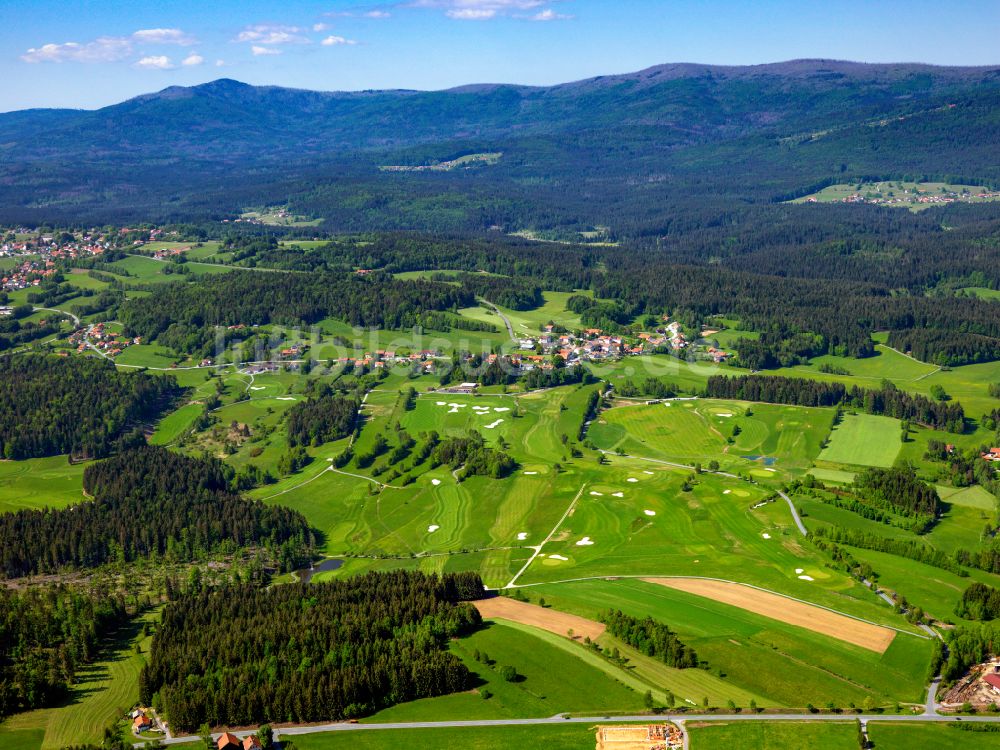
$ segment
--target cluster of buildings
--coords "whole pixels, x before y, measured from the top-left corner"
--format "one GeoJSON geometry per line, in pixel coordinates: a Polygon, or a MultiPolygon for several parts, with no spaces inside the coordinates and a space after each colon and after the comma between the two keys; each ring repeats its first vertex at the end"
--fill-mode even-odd
{"type": "Polygon", "coordinates": [[[220,736],[216,742],[217,750],[262,750],[261,744],[256,734],[250,734],[242,740],[230,732],[225,732],[220,736]]]}
{"type": "MultiPolygon", "coordinates": [[[[577,334],[569,333],[555,334],[552,325],[545,326],[541,335],[537,337],[526,337],[518,341],[520,351],[533,351],[535,355],[520,355],[519,359],[530,365],[558,355],[570,366],[583,361],[600,361],[652,353],[668,348],[674,351],[681,351],[689,347],[690,343],[678,322],[665,320],[666,325],[651,332],[640,332],[634,338],[606,334],[599,328],[586,329],[577,334]]],[[[706,352],[716,362],[724,361],[730,354],[710,346],[706,352]]]]}
{"type": "Polygon", "coordinates": [[[47,259],[31,258],[26,258],[11,269],[0,273],[0,291],[16,291],[39,286],[44,279],[56,274],[55,262],[47,259]]]}
{"type": "Polygon", "coordinates": [[[78,352],[84,352],[88,347],[92,347],[112,358],[120,354],[125,348],[143,343],[141,337],[129,337],[124,334],[108,330],[103,323],[97,323],[90,326],[83,327],[73,332],[69,338],[69,342],[76,347],[78,352]]]}
{"type": "MultiPolygon", "coordinates": [[[[936,193],[926,193],[908,190],[903,190],[901,194],[879,196],[859,193],[855,193],[843,198],[840,202],[851,204],[897,205],[931,205],[948,204],[958,202],[969,202],[974,199],[983,200],[995,200],[1000,199],[1000,192],[990,191],[983,191],[975,193],[958,193],[954,192],[936,193]]],[[[810,197],[804,202],[817,204],[818,200],[814,197],[810,197]]]]}

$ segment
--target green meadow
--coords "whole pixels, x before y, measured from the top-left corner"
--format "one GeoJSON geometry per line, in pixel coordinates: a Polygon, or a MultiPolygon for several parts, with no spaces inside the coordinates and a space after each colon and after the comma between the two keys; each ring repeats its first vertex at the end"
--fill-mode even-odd
{"type": "Polygon", "coordinates": [[[439,750],[450,747],[466,750],[508,750],[512,748],[544,748],[548,750],[589,750],[595,744],[595,729],[581,724],[573,725],[436,728],[332,732],[301,735],[294,736],[294,745],[302,750],[396,750],[402,747],[412,750],[439,750]]]}
{"type": "Polygon", "coordinates": [[[97,744],[102,740],[104,729],[122,717],[122,712],[135,704],[138,694],[139,674],[146,658],[135,650],[137,642],[143,653],[148,652],[152,636],[143,636],[142,627],[145,622],[155,620],[158,615],[152,611],[113,635],[96,662],[77,670],[77,682],[64,705],[16,714],[0,724],[0,745],[19,747],[25,750],[53,750],[83,743],[97,744]]]}
{"type": "Polygon", "coordinates": [[[819,454],[818,459],[826,463],[859,466],[889,467],[893,465],[902,445],[900,435],[901,429],[899,420],[887,417],[865,414],[847,414],[831,433],[828,446],[819,454]]]}
{"type": "Polygon", "coordinates": [[[473,691],[401,704],[385,710],[364,721],[373,723],[543,717],[563,712],[591,715],[613,712],[639,712],[644,710],[643,696],[646,686],[638,692],[612,676],[618,674],[624,680],[627,674],[609,664],[607,670],[592,665],[574,652],[584,652],[583,648],[563,638],[566,648],[553,644],[541,630],[488,622],[485,627],[467,637],[452,641],[450,648],[474,674],[477,687],[473,691]],[[512,682],[505,681],[498,672],[501,666],[514,666],[520,678],[512,682]],[[487,654],[492,664],[488,665],[475,661],[475,651],[487,654]]]}
{"type": "MultiPolygon", "coordinates": [[[[919,700],[923,687],[924,669],[931,652],[931,641],[916,634],[898,633],[887,650],[882,654],[702,597],[638,580],[584,580],[529,588],[526,593],[544,598],[551,606],[593,619],[611,607],[639,616],[650,616],[666,624],[708,664],[708,670],[665,670],[658,676],[660,687],[672,690],[681,703],[701,705],[707,696],[711,705],[724,705],[736,687],[744,692],[739,704],[746,707],[753,696],[759,705],[802,707],[808,702],[821,707],[831,700],[842,707],[869,697],[878,705],[919,700]]],[[[841,609],[858,611],[860,603],[840,594],[841,609]]],[[[833,607],[838,596],[832,595],[819,602],[833,607]]],[[[609,646],[615,640],[602,635],[609,646]]],[[[882,621],[889,621],[885,607],[882,621]]]]}
{"type": "Polygon", "coordinates": [[[24,509],[51,507],[64,507],[83,501],[82,480],[85,463],[71,465],[65,455],[15,461],[0,460],[0,512],[12,512],[24,509]]]}
{"type": "Polygon", "coordinates": [[[870,739],[878,750],[910,750],[917,747],[932,747],[939,748],[954,747],[973,750],[993,750],[1000,747],[1000,732],[980,732],[963,730],[957,724],[923,723],[894,723],[873,721],[868,724],[870,739]]]}
{"type": "Polygon", "coordinates": [[[842,722],[821,721],[811,722],[805,720],[800,722],[773,722],[759,721],[707,722],[697,725],[687,724],[690,734],[690,746],[692,750],[713,750],[717,748],[754,748],[758,750],[840,750],[857,747],[857,733],[856,724],[848,721],[842,722]]]}

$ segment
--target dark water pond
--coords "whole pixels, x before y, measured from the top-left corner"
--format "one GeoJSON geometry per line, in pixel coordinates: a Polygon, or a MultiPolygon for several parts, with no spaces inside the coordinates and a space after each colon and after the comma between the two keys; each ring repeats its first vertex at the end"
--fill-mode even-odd
{"type": "Polygon", "coordinates": [[[309,568],[296,571],[299,580],[304,583],[309,583],[314,575],[339,569],[343,564],[343,560],[334,558],[327,558],[309,568]]]}
{"type": "Polygon", "coordinates": [[[760,461],[766,466],[771,466],[776,463],[777,459],[775,457],[771,457],[758,455],[747,455],[742,457],[751,461],[760,461]]]}

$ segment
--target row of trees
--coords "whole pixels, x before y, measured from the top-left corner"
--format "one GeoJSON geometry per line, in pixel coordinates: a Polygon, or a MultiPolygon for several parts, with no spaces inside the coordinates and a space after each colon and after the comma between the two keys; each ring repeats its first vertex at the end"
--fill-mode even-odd
{"type": "Polygon", "coordinates": [[[483,586],[468,573],[457,579],[414,572],[397,571],[369,574],[323,584],[294,584],[266,589],[243,585],[184,597],[168,605],[152,644],[149,661],[140,674],[140,700],[157,705],[169,715],[174,729],[192,730],[204,723],[211,725],[245,725],[271,721],[308,722],[353,719],[402,702],[469,689],[472,675],[462,662],[447,650],[448,639],[468,632],[482,621],[476,608],[458,602],[483,586]]]}
{"type": "Polygon", "coordinates": [[[884,415],[925,425],[937,429],[960,433],[965,430],[965,415],[962,406],[955,402],[930,400],[926,397],[901,390],[889,381],[884,382],[879,390],[866,389],[835,382],[822,382],[810,379],[779,376],[747,375],[733,377],[714,375],[707,380],[705,393],[708,397],[810,406],[841,406],[860,409],[869,414],[884,415]]]}
{"type": "Polygon", "coordinates": [[[667,625],[650,617],[638,618],[626,614],[619,610],[611,610],[602,614],[600,619],[607,627],[609,633],[648,656],[658,658],[669,666],[681,669],[698,667],[698,659],[695,651],[683,643],[667,625]]]}
{"type": "Polygon", "coordinates": [[[164,556],[181,561],[193,559],[200,554],[228,547],[259,546],[271,549],[276,562],[284,571],[303,566],[312,557],[313,535],[304,517],[296,511],[243,498],[230,490],[232,472],[216,460],[187,457],[161,447],[139,445],[86,468],[83,479],[84,491],[95,499],[65,509],[24,510],[0,515],[0,576],[13,577],[56,572],[64,568],[90,568],[113,562],[128,562],[139,558],[164,556]]]}
{"type": "Polygon", "coordinates": [[[0,455],[8,460],[68,453],[76,457],[89,458],[106,456],[126,430],[158,415],[180,391],[173,376],[154,377],[142,372],[119,372],[112,363],[100,358],[65,358],[37,355],[25,355],[0,358],[0,455]]]}

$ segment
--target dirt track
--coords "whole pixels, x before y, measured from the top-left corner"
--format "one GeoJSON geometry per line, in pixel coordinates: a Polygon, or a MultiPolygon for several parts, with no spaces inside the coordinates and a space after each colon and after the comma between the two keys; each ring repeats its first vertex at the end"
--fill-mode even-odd
{"type": "Polygon", "coordinates": [[[590,637],[592,641],[605,632],[605,626],[601,623],[566,613],[532,604],[521,602],[505,597],[496,597],[473,602],[484,619],[504,619],[523,624],[530,625],[565,637],[571,628],[575,637],[590,637]]]}
{"type": "Polygon", "coordinates": [[[891,629],[864,622],[815,606],[732,582],[698,579],[674,578],[649,578],[648,582],[706,597],[718,602],[738,607],[754,613],[832,637],[883,654],[891,643],[896,633],[891,629]]]}

